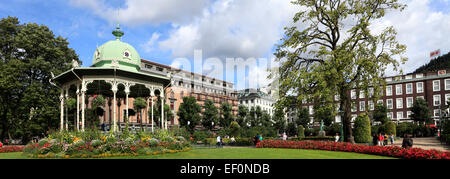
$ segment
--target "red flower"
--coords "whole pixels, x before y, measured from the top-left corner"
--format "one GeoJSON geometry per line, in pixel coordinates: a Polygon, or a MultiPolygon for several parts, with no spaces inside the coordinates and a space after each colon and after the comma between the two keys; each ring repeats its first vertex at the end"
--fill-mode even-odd
{"type": "Polygon", "coordinates": [[[426,150],[418,148],[411,148],[407,149],[395,146],[385,146],[387,147],[376,146],[358,145],[347,143],[326,142],[314,141],[292,141],[270,140],[266,140],[261,142],[256,145],[257,148],[282,148],[305,149],[325,150],[330,151],[339,151],[360,153],[378,155],[411,159],[449,159],[449,152],[443,152],[435,150],[426,150]]]}

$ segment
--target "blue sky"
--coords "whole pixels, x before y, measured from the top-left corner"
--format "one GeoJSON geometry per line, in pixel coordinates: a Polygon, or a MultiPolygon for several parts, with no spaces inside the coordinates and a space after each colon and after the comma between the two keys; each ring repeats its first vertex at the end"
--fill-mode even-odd
{"type": "MultiPolygon", "coordinates": [[[[216,57],[222,60],[227,57],[256,58],[271,58],[274,51],[274,46],[283,35],[283,27],[292,25],[291,18],[298,8],[290,4],[290,0],[191,0],[187,1],[177,0],[69,0],[65,1],[57,0],[11,0],[0,5],[0,18],[11,16],[18,17],[21,23],[27,23],[31,22],[48,26],[54,33],[68,39],[71,48],[75,50],[84,66],[90,66],[92,62],[92,57],[96,47],[114,38],[111,33],[116,26],[117,17],[119,17],[120,26],[125,35],[122,40],[134,46],[140,54],[141,58],[168,65],[172,64],[174,58],[183,57],[192,60],[195,48],[203,50],[203,58],[216,57]],[[116,16],[118,9],[121,16],[116,16]]],[[[450,52],[450,13],[450,0],[400,0],[409,6],[404,12],[388,13],[385,18],[373,24],[374,29],[381,28],[392,24],[398,31],[398,40],[409,47],[405,56],[409,58],[408,62],[401,66],[404,72],[408,73],[427,62],[429,52],[440,48],[442,53],[450,52]]],[[[248,87],[248,83],[236,79],[256,80],[260,82],[260,86],[267,84],[265,67],[253,66],[238,77],[228,74],[219,75],[226,80],[234,82],[238,88],[248,87]]]]}

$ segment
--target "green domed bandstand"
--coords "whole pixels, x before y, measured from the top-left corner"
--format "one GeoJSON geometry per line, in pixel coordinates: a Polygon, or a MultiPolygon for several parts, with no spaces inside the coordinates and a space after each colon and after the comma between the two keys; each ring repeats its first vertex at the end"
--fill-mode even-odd
{"type": "Polygon", "coordinates": [[[97,96],[102,95],[107,101],[105,105],[100,107],[103,115],[99,117],[102,124],[109,124],[111,130],[115,132],[123,129],[128,121],[131,112],[135,110],[131,101],[139,97],[146,99],[147,103],[144,113],[135,123],[138,123],[137,128],[150,129],[153,131],[155,127],[158,127],[167,129],[167,122],[164,118],[164,108],[161,104],[161,114],[159,119],[161,125],[154,123],[153,106],[154,99],[160,99],[164,105],[165,91],[170,85],[170,73],[164,74],[156,74],[140,71],[141,67],[141,59],[135,48],[129,44],[121,41],[121,38],[124,34],[119,27],[112,34],[117,38],[103,44],[96,49],[93,56],[93,65],[89,67],[81,67],[74,61],[72,65],[72,69],[53,77],[51,83],[61,88],[60,103],[61,114],[60,115],[60,126],[61,130],[69,130],[70,126],[77,130],[85,131],[86,122],[86,109],[92,106],[92,102],[97,96]],[[68,99],[76,99],[76,113],[72,119],[68,119],[68,114],[67,103],[68,99]],[[147,112],[151,109],[151,112],[147,112]]]}

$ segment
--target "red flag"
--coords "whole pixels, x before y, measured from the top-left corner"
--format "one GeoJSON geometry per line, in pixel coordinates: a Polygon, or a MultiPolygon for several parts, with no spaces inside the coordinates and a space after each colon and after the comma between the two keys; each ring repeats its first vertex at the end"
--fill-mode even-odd
{"type": "Polygon", "coordinates": [[[430,53],[430,58],[432,58],[436,56],[439,56],[440,54],[440,49],[435,51],[434,51],[430,53]]]}

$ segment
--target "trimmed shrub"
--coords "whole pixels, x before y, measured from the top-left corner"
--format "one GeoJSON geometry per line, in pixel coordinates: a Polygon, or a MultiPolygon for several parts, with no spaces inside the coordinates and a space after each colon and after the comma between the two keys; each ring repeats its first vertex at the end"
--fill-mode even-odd
{"type": "Polygon", "coordinates": [[[390,121],[386,122],[385,125],[384,123],[382,129],[384,130],[380,132],[382,132],[382,133],[390,135],[396,135],[396,124],[394,122],[390,121]]]}
{"type": "Polygon", "coordinates": [[[355,120],[354,125],[354,138],[355,142],[360,143],[367,143],[371,142],[372,138],[371,135],[371,131],[370,120],[367,114],[363,113],[364,114],[360,114],[355,120]]]}

